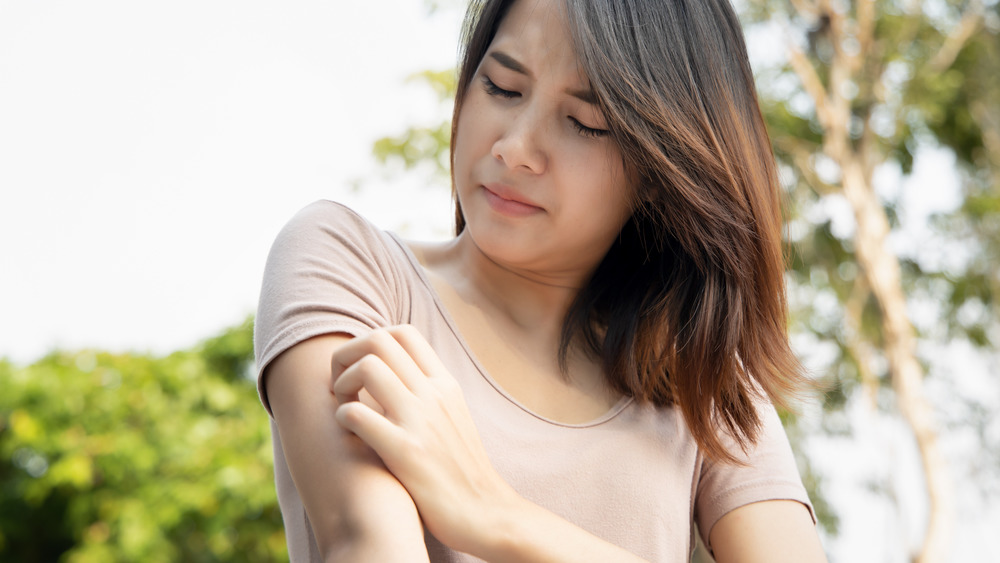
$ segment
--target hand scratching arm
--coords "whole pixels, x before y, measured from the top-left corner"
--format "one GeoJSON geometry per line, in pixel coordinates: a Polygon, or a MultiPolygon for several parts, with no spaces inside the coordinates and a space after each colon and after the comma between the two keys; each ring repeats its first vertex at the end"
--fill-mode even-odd
{"type": "Polygon", "coordinates": [[[333,351],[351,338],[344,335],[326,335],[304,341],[280,355],[267,368],[265,386],[291,476],[307,513],[321,553],[326,561],[367,561],[404,562],[427,561],[421,522],[411,497],[369,447],[339,426],[335,418],[336,400],[329,390],[330,361],[333,351]]]}

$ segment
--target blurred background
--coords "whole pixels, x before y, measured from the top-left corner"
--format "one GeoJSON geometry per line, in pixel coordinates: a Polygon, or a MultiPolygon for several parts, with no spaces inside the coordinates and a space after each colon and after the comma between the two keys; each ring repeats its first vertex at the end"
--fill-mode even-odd
{"type": "MultiPolygon", "coordinates": [[[[251,318],[270,241],[296,210],[319,198],[341,200],[381,226],[415,239],[445,238],[450,232],[447,147],[454,62],[464,0],[353,2],[190,1],[150,4],[112,0],[35,2],[4,0],[0,10],[0,561],[287,561],[274,490],[266,415],[255,397],[251,318]]],[[[933,1],[744,0],[738,3],[787,198],[793,345],[825,390],[784,419],[820,517],[824,543],[833,562],[989,561],[988,539],[1000,528],[1000,352],[1000,14],[997,0],[933,1]]]]}

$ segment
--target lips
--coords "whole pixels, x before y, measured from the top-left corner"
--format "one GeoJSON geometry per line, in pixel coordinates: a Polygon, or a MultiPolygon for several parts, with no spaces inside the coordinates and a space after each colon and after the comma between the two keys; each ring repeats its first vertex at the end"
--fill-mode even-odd
{"type": "Polygon", "coordinates": [[[524,196],[509,186],[502,184],[487,184],[482,187],[495,196],[506,201],[520,204],[540,209],[541,211],[542,207],[529,198],[524,196]]]}
{"type": "Polygon", "coordinates": [[[530,199],[520,194],[515,190],[503,184],[488,184],[482,186],[486,201],[495,212],[510,217],[518,218],[526,217],[546,211],[530,199]]]}

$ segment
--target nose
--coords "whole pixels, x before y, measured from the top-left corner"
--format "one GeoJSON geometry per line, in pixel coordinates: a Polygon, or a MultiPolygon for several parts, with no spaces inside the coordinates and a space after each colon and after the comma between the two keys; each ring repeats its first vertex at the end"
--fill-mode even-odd
{"type": "Polygon", "coordinates": [[[525,107],[503,126],[501,134],[492,146],[492,155],[509,169],[526,171],[537,174],[541,174],[546,170],[548,157],[547,152],[543,149],[544,123],[533,107],[525,107]]]}

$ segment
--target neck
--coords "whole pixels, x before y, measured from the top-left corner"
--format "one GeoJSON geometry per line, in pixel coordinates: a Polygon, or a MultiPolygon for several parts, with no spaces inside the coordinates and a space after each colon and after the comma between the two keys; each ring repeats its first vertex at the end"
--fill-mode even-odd
{"type": "Polygon", "coordinates": [[[482,252],[467,232],[463,232],[452,243],[446,253],[447,270],[450,283],[462,297],[487,312],[506,320],[519,330],[535,334],[548,333],[546,340],[558,341],[565,316],[585,280],[582,275],[574,277],[559,273],[554,273],[510,267],[496,262],[482,252]]]}

